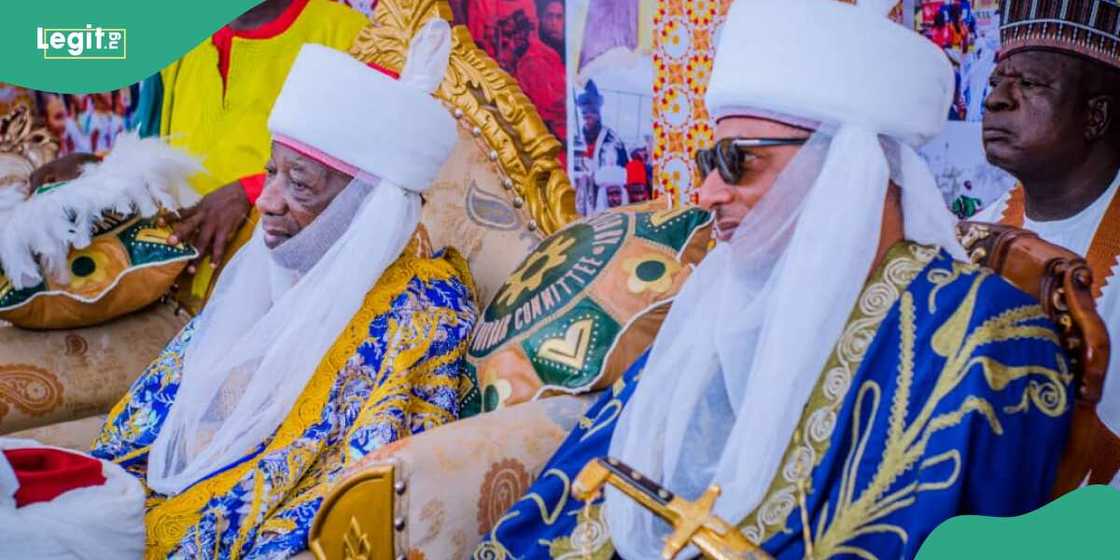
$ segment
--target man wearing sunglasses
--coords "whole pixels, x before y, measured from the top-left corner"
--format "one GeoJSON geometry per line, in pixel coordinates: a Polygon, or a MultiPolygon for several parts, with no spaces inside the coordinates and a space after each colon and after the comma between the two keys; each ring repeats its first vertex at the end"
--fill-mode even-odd
{"type": "Polygon", "coordinates": [[[717,218],[719,241],[682,288],[651,349],[585,416],[544,469],[544,474],[477,550],[476,557],[503,550],[507,557],[544,557],[576,549],[595,557],[658,558],[671,528],[620,491],[584,504],[565,485],[593,458],[613,456],[675,495],[694,501],[714,485],[722,490],[713,511],[774,557],[911,558],[934,527],[957,514],[1018,515],[1043,505],[1052,485],[1070,417],[1071,389],[1055,331],[1036,302],[998,277],[968,264],[954,233],[955,222],[917,148],[941,131],[953,97],[954,77],[948,61],[935,45],[885,17],[895,1],[739,0],[731,6],[720,40],[706,102],[717,121],[715,145],[696,154],[704,179],[698,198],[717,218]]]}

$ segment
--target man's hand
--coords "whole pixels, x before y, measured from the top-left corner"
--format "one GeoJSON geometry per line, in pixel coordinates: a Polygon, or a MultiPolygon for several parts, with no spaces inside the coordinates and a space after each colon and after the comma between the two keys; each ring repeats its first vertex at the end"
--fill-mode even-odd
{"type": "Polygon", "coordinates": [[[73,153],[47,163],[33,171],[30,177],[30,184],[32,191],[45,184],[71,180],[76,178],[81,174],[82,168],[85,164],[95,163],[100,160],[94,154],[86,153],[73,153]]]}
{"type": "Polygon", "coordinates": [[[240,182],[235,181],[205,196],[196,206],[180,211],[178,219],[173,225],[173,234],[168,240],[170,244],[187,243],[192,244],[201,254],[190,266],[190,272],[195,272],[197,266],[206,256],[210,256],[211,267],[216,268],[222,263],[228,246],[250,212],[251,206],[240,182]]]}

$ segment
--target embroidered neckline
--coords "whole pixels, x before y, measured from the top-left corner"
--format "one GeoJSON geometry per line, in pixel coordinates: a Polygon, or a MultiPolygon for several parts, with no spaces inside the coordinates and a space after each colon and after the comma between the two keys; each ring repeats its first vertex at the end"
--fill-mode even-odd
{"type": "Polygon", "coordinates": [[[811,481],[812,472],[829,451],[837,416],[858,372],[869,344],[890,310],[915,278],[939,253],[939,249],[904,241],[892,247],[861,293],[850,315],[843,333],[833,350],[812,393],[776,473],[759,506],[738,525],[745,536],[753,542],[761,544],[774,535],[786,531],[788,517],[800,504],[798,496],[811,481]]]}

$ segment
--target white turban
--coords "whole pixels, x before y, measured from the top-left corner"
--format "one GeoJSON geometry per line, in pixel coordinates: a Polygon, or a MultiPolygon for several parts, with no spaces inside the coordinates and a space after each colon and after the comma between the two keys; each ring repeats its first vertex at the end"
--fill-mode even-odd
{"type": "MultiPolygon", "coordinates": [[[[639,386],[620,417],[609,453],[687,499],[696,499],[709,485],[717,484],[724,490],[714,512],[736,524],[758,507],[773,479],[810,393],[839,337],[876,258],[889,182],[901,186],[905,239],[942,247],[958,258],[965,257],[954,233],[955,218],[946,209],[930,170],[913,149],[940,132],[946,119],[954,88],[953,72],[943,54],[923,37],[886,19],[889,0],[864,1],[858,6],[831,0],[738,0],[732,5],[722,30],[706,102],[715,117],[748,116],[776,120],[816,131],[745,218],[730,242],[719,244],[698,267],[679,294],[653,346],[639,386]]],[[[667,531],[665,524],[618,492],[607,490],[606,520],[619,553],[626,558],[657,557],[667,531]]]]}

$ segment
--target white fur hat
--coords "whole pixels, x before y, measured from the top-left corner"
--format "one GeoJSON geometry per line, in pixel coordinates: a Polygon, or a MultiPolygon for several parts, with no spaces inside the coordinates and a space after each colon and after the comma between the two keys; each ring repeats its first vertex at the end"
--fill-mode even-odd
{"type": "Polygon", "coordinates": [[[309,44],[303,46],[291,69],[270,116],[269,129],[275,141],[293,148],[351,175],[364,174],[385,179],[403,188],[418,192],[426,189],[449,156],[457,140],[455,121],[444,106],[431,95],[442,80],[447,68],[451,45],[450,28],[445,20],[432,20],[411,41],[407,61],[399,79],[387,74],[385,70],[365,65],[347,54],[321,45],[309,44]]]}
{"type": "Polygon", "coordinates": [[[722,28],[705,103],[715,118],[737,115],[775,114],[793,117],[785,120],[810,121],[828,125],[855,124],[913,145],[920,145],[942,131],[954,93],[954,75],[947,57],[937,46],[917,33],[889,20],[886,15],[895,0],[859,0],[858,6],[834,0],[736,0],[722,28]]]}
{"type": "Polygon", "coordinates": [[[604,166],[597,169],[594,176],[596,184],[605,186],[608,185],[617,185],[622,186],[626,184],[627,178],[625,168],[618,166],[604,166]]]}

